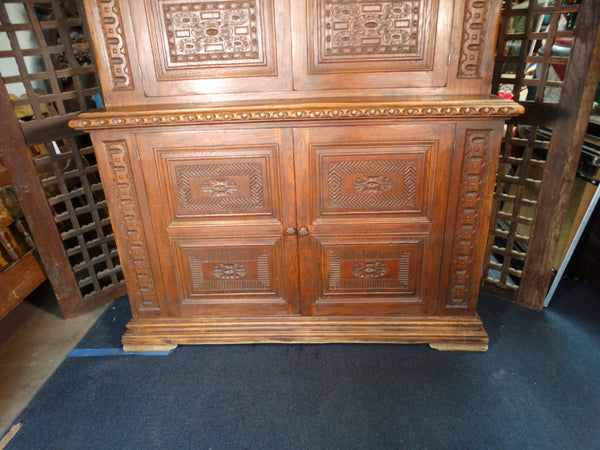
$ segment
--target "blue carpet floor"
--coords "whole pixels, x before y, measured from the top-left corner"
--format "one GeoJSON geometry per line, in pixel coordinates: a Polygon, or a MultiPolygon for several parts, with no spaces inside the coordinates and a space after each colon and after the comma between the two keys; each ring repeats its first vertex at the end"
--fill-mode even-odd
{"type": "MultiPolygon", "coordinates": [[[[491,339],[488,353],[442,353],[423,345],[270,345],[180,346],[166,356],[123,355],[119,352],[102,356],[69,356],[17,420],[24,425],[6,449],[372,449],[403,448],[440,449],[600,449],[600,289],[587,284],[565,280],[550,307],[540,314],[484,295],[480,299],[480,313],[491,339]]],[[[88,350],[116,349],[120,347],[120,338],[130,314],[125,297],[113,303],[77,347],[88,350]]]]}

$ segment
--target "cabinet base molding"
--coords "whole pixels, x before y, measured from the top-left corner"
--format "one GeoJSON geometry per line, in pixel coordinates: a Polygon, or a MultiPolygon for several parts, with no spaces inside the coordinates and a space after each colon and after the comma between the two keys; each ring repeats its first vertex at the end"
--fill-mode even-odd
{"type": "Polygon", "coordinates": [[[180,344],[197,344],[308,343],[424,343],[437,350],[471,351],[487,351],[488,337],[479,316],[451,317],[420,316],[386,317],[353,317],[331,316],[325,317],[273,316],[271,317],[246,317],[242,318],[228,317],[170,318],[140,319],[132,319],[122,340],[125,351],[144,351],[169,350],[180,344]]]}

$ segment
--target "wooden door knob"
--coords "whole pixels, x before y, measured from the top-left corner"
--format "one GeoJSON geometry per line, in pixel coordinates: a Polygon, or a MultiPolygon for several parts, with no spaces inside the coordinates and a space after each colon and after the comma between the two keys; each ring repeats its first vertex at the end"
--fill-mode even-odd
{"type": "Polygon", "coordinates": [[[286,234],[289,235],[294,235],[296,234],[296,230],[295,227],[291,226],[286,229],[286,234]]]}
{"type": "Polygon", "coordinates": [[[301,236],[305,236],[309,234],[309,231],[307,227],[303,226],[299,228],[298,233],[301,236]]]}

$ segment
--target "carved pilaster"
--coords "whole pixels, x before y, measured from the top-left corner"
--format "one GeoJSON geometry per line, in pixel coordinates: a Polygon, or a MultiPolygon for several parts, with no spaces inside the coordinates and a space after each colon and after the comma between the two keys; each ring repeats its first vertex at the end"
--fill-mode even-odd
{"type": "Polygon", "coordinates": [[[111,86],[113,90],[130,90],[134,88],[130,72],[130,64],[127,52],[127,48],[122,28],[122,17],[119,4],[119,0],[97,0],[97,4],[104,40],[104,44],[107,50],[111,81],[111,86]]]}
{"type": "Polygon", "coordinates": [[[481,59],[482,59],[483,45],[486,34],[487,28],[486,14],[489,6],[488,0],[467,0],[465,8],[465,12],[463,28],[463,40],[461,45],[461,49],[458,78],[481,78],[482,74],[481,59]]]}
{"type": "Polygon", "coordinates": [[[120,237],[126,248],[120,248],[123,264],[130,265],[130,270],[124,267],[124,272],[133,273],[133,277],[128,277],[127,282],[133,284],[133,293],[130,289],[130,295],[139,296],[139,310],[159,310],[159,305],[148,255],[146,250],[147,246],[139,208],[136,190],[132,175],[126,141],[105,141],[103,144],[105,152],[108,157],[112,186],[109,187],[116,197],[120,217],[114,217],[113,225],[120,228],[120,237]],[[127,251],[127,257],[123,258],[122,251],[127,251]]]}
{"type": "Polygon", "coordinates": [[[491,130],[467,130],[465,141],[465,150],[456,219],[454,243],[452,254],[450,280],[446,308],[468,308],[473,281],[474,271],[474,250],[481,222],[480,207],[485,184],[487,165],[485,156],[490,140],[491,130]]]}

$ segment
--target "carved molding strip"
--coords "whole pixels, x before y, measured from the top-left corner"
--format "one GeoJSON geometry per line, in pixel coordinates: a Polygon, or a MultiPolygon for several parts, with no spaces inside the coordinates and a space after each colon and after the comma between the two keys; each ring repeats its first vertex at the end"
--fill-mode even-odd
{"type": "Polygon", "coordinates": [[[122,29],[122,18],[119,4],[119,0],[97,0],[97,4],[102,28],[106,53],[108,56],[111,80],[113,90],[130,90],[134,88],[130,73],[130,62],[126,51],[127,47],[125,41],[122,29]]]}
{"type": "Polygon", "coordinates": [[[522,114],[524,110],[522,106],[510,101],[509,106],[501,106],[501,101],[488,106],[483,99],[480,106],[446,106],[432,105],[404,106],[390,105],[351,107],[303,107],[285,106],[274,109],[265,109],[261,107],[242,109],[222,109],[214,108],[184,112],[169,111],[153,113],[146,112],[128,113],[87,113],[71,121],[68,125],[77,129],[96,129],[189,124],[247,122],[277,122],[315,120],[376,119],[449,118],[471,118],[504,117],[522,114]]]}
{"type": "Polygon", "coordinates": [[[120,215],[120,227],[124,230],[121,234],[125,241],[127,248],[129,263],[133,266],[134,279],[127,282],[133,282],[135,293],[140,297],[142,310],[159,310],[159,303],[156,295],[152,272],[148,256],[146,252],[146,241],[144,232],[141,222],[141,216],[138,205],[136,189],[133,183],[126,141],[103,141],[105,152],[109,157],[108,161],[111,175],[112,190],[115,194],[118,203],[120,215]]]}
{"type": "Polygon", "coordinates": [[[454,246],[452,256],[452,270],[450,276],[448,297],[445,308],[469,308],[469,292],[473,282],[473,252],[481,221],[478,206],[482,200],[482,195],[484,188],[484,172],[488,169],[485,155],[489,142],[491,130],[467,130],[465,142],[465,154],[463,162],[463,171],[460,185],[458,211],[455,228],[454,246]]]}
{"type": "Polygon", "coordinates": [[[463,39],[461,48],[458,78],[481,78],[481,63],[483,42],[485,37],[487,24],[486,19],[486,14],[488,10],[488,0],[467,0],[465,8],[465,16],[463,28],[463,39]]]}

